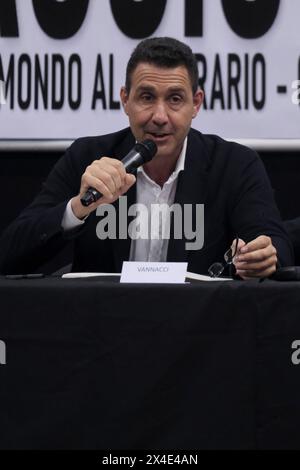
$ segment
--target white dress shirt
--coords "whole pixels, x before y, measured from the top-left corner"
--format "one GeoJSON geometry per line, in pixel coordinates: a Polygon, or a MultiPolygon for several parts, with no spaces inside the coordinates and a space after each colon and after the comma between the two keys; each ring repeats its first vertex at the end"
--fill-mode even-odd
{"type": "MultiPolygon", "coordinates": [[[[146,261],[161,262],[166,261],[169,240],[162,237],[162,230],[164,222],[161,216],[156,216],[158,211],[153,211],[153,204],[158,205],[164,204],[171,206],[174,202],[179,172],[184,170],[187,142],[186,138],[174,171],[164,184],[162,188],[150,178],[145,172],[142,166],[137,169],[136,196],[137,207],[141,210],[146,207],[148,216],[148,226],[147,237],[144,236],[145,231],[143,231],[143,238],[132,239],[130,251],[130,261],[146,261]]],[[[62,226],[63,230],[69,230],[78,227],[86,222],[77,218],[72,211],[71,201],[68,202],[62,221],[62,226]]],[[[135,232],[139,222],[132,226],[135,232]]]]}

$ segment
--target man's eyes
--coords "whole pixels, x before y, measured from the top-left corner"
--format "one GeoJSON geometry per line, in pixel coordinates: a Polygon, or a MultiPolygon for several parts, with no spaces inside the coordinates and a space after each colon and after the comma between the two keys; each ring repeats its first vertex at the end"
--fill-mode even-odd
{"type": "Polygon", "coordinates": [[[171,103],[176,104],[178,104],[182,102],[183,101],[183,97],[181,95],[175,94],[177,95],[171,95],[169,99],[171,103]]]}
{"type": "Polygon", "coordinates": [[[140,97],[141,100],[145,102],[150,102],[154,100],[154,98],[151,94],[147,93],[143,93],[140,97]]]}
{"type": "MultiPolygon", "coordinates": [[[[179,104],[183,101],[183,97],[181,95],[175,94],[174,95],[170,95],[167,99],[168,102],[174,105],[179,104]]],[[[152,95],[148,93],[142,93],[144,94],[140,95],[140,100],[147,103],[153,102],[155,101],[155,97],[152,95]]]]}

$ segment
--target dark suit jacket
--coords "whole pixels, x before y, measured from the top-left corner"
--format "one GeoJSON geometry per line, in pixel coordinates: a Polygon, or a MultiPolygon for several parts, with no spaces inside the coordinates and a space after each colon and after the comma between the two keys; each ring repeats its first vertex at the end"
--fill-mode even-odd
{"type": "Polygon", "coordinates": [[[300,266],[300,217],[297,217],[297,218],[285,221],[284,224],[288,234],[292,242],[294,250],[295,256],[295,264],[299,266],[300,266]]]}
{"type": "MultiPolygon", "coordinates": [[[[227,142],[216,136],[206,135],[191,129],[188,138],[185,169],[179,176],[175,198],[175,202],[182,204],[205,204],[204,220],[205,228],[204,245],[202,249],[197,251],[185,251],[185,240],[170,239],[168,250],[168,261],[188,261],[188,267],[190,271],[206,274],[211,263],[223,260],[223,256],[236,235],[248,242],[262,234],[269,235],[278,251],[279,258],[282,265],[293,264],[292,248],[281,221],[273,199],[272,189],[262,163],[255,152],[238,144],[227,142]]],[[[41,192],[33,202],[4,233],[1,240],[0,271],[6,273],[18,273],[31,272],[47,261],[72,238],[74,239],[73,271],[120,272],[123,261],[129,259],[130,240],[99,240],[96,235],[96,226],[99,220],[95,212],[89,216],[83,228],[64,234],[61,229],[61,223],[67,202],[79,192],[81,176],[89,164],[94,160],[103,156],[122,158],[133,147],[135,140],[129,128],[106,136],[77,139],[52,170],[41,192]]],[[[136,200],[136,190],[135,185],[128,192],[128,206],[136,200]]]]}

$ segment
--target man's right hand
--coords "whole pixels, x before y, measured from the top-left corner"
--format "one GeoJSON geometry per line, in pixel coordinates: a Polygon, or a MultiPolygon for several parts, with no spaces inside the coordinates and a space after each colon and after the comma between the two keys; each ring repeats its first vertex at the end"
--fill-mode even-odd
{"type": "Polygon", "coordinates": [[[126,193],[131,186],[135,183],[136,179],[134,175],[126,173],[123,163],[119,160],[107,157],[103,157],[100,159],[95,161],[87,167],[81,179],[80,193],[71,200],[72,211],[78,219],[83,219],[97,208],[99,205],[104,204],[112,203],[119,198],[122,194],[126,193]],[[103,195],[99,200],[86,207],[83,206],[80,199],[91,186],[103,195]]]}

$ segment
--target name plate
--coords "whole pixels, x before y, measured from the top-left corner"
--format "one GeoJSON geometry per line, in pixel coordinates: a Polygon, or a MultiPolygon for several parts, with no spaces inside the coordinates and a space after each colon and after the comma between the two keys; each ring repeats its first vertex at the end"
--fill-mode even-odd
{"type": "Polygon", "coordinates": [[[187,270],[187,262],[123,262],[121,277],[120,282],[125,283],[185,283],[185,279],[187,270]]]}

